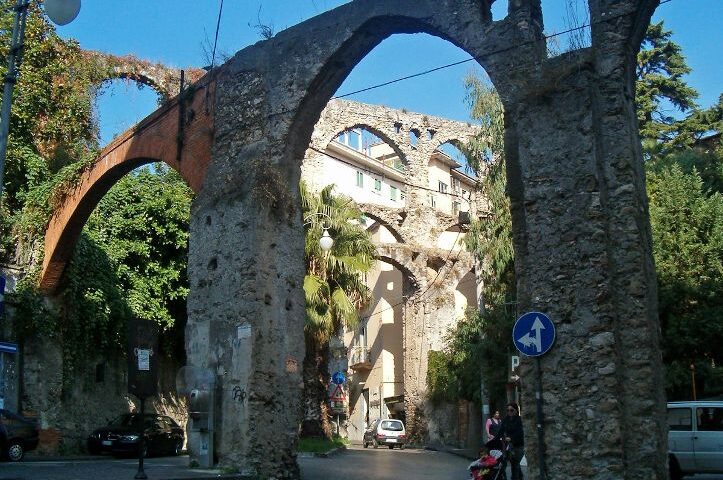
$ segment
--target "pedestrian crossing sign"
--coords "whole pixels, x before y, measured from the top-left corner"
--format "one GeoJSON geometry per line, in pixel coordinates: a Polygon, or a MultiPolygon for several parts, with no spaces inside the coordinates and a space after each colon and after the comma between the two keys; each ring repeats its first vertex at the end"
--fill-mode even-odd
{"type": "Polygon", "coordinates": [[[330,401],[333,402],[343,402],[347,399],[346,398],[345,394],[341,385],[335,385],[333,392],[330,397],[330,401]]]}

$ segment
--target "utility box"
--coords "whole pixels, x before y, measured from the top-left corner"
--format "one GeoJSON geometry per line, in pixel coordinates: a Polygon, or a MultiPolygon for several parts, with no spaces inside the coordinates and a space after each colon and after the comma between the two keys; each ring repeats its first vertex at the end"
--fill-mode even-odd
{"type": "Polygon", "coordinates": [[[176,377],[176,385],[177,393],[186,398],[187,402],[189,418],[188,433],[188,446],[191,457],[197,460],[200,467],[205,468],[213,468],[214,448],[213,442],[214,432],[215,388],[216,388],[215,375],[211,370],[200,367],[186,366],[180,369],[176,377]]]}

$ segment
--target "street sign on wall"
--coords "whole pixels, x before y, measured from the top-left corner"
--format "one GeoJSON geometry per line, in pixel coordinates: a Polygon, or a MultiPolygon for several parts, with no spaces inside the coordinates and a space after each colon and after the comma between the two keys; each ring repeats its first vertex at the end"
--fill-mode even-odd
{"type": "Polygon", "coordinates": [[[552,346],[554,342],[556,333],[554,325],[549,317],[543,313],[539,312],[528,312],[519,317],[514,326],[512,335],[515,346],[522,354],[533,357],[542,355],[548,351],[552,346]]]}

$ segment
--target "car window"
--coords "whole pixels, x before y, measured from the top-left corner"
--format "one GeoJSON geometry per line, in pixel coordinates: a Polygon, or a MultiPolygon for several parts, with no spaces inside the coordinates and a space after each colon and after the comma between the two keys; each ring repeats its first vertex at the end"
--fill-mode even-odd
{"type": "Polygon", "coordinates": [[[669,408],[667,414],[669,430],[672,431],[692,431],[692,416],[690,408],[669,408]]]}
{"type": "Polygon", "coordinates": [[[401,422],[399,421],[391,420],[387,420],[382,422],[381,427],[382,429],[392,431],[401,431],[403,430],[403,426],[401,422]]]}
{"type": "Polygon", "coordinates": [[[697,422],[697,429],[701,431],[723,431],[723,407],[699,407],[696,412],[697,422]]]}

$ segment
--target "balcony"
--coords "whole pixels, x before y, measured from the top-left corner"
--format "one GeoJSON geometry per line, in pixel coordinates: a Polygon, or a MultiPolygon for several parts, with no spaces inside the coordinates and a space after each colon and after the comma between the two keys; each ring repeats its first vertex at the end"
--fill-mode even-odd
{"type": "Polygon", "coordinates": [[[357,371],[369,371],[372,369],[371,356],[370,348],[363,346],[353,346],[352,349],[349,363],[352,370],[357,371]]]}

